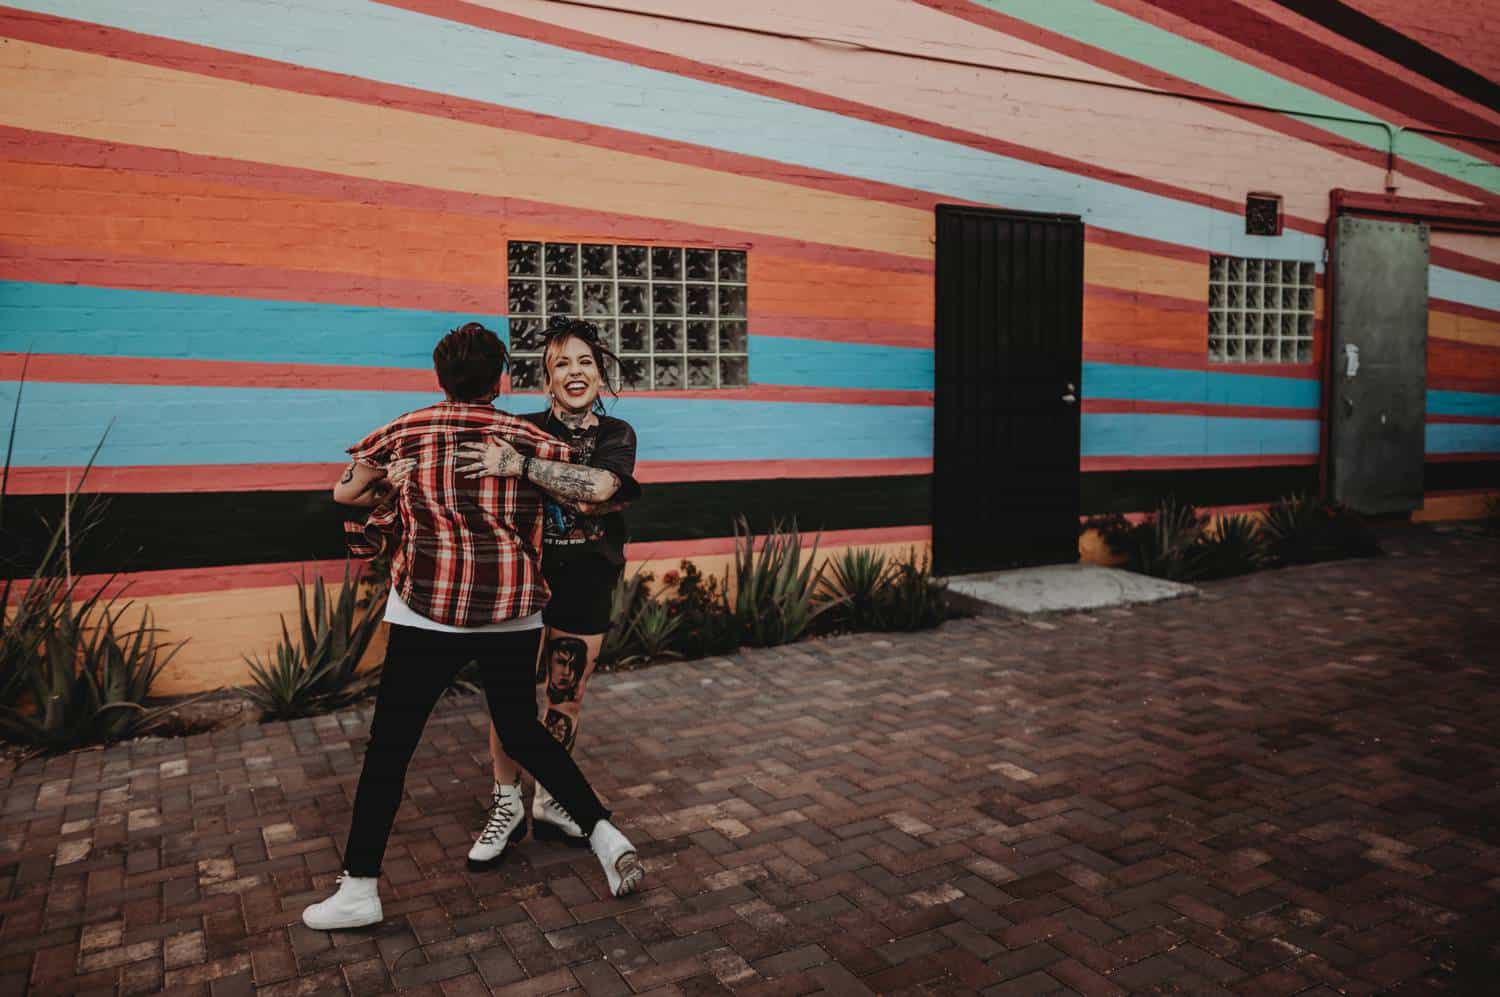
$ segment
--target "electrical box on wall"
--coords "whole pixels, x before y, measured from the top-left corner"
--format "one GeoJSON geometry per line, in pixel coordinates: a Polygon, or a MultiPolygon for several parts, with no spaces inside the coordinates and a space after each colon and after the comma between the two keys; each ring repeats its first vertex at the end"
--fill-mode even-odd
{"type": "Polygon", "coordinates": [[[1246,233],[1250,235],[1272,236],[1281,235],[1283,227],[1282,197],[1276,194],[1251,192],[1247,196],[1245,213],[1246,223],[1246,233]]]}

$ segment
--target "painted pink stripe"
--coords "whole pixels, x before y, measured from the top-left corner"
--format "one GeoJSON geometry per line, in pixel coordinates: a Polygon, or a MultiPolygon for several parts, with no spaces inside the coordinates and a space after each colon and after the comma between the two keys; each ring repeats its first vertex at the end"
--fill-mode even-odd
{"type": "MultiPolygon", "coordinates": [[[[926,544],[931,540],[931,525],[912,526],[835,531],[802,534],[804,543],[809,544],[816,539],[821,550],[849,546],[900,543],[926,544]]],[[[631,561],[683,558],[706,555],[732,554],[736,545],[733,537],[714,538],[631,544],[626,545],[626,556],[631,561]]]]}
{"type": "MultiPolygon", "coordinates": [[[[83,493],[174,493],[260,491],[308,491],[330,488],[345,465],[337,463],[319,464],[284,464],[93,467],[85,479],[83,467],[18,467],[11,470],[8,488],[10,494],[37,495],[61,494],[81,486],[83,493]]],[[[894,458],[890,459],[733,461],[642,461],[637,465],[636,478],[645,483],[758,480],[773,478],[821,478],[897,476],[931,474],[933,462],[926,458],[894,458]]]]}
{"type": "MultiPolygon", "coordinates": [[[[343,579],[347,563],[342,560],[326,560],[134,572],[117,575],[90,575],[78,577],[79,597],[87,597],[104,590],[111,594],[123,594],[129,598],[292,586],[300,577],[309,583],[319,578],[337,584],[343,579]]],[[[363,568],[362,562],[353,562],[349,564],[350,573],[357,576],[363,568]]],[[[26,590],[22,583],[13,592],[12,602],[26,590]]]]}
{"type": "MultiPolygon", "coordinates": [[[[1311,124],[1304,123],[1290,116],[1240,107],[1236,99],[1149,66],[1033,25],[1028,22],[964,0],[915,0],[920,3],[1004,35],[1016,37],[1156,89],[1228,102],[1216,106],[1224,113],[1334,152],[1347,158],[1384,169],[1385,154],[1374,149],[1352,146],[1345,140],[1311,124]]],[[[1500,202],[1500,195],[1404,160],[1400,165],[1403,174],[1435,187],[1485,203],[1500,202]]]]}
{"type": "Polygon", "coordinates": [[[503,287],[470,286],[343,272],[301,270],[230,262],[197,261],[162,257],[106,254],[93,250],[0,241],[0,271],[5,279],[140,289],[166,292],[441,311],[485,315],[504,314],[507,304],[503,287]]]}
{"type": "Polygon", "coordinates": [[[1083,399],[1083,411],[1092,414],[1143,414],[1198,415],[1229,418],[1298,419],[1319,419],[1319,410],[1315,408],[1268,407],[1205,403],[1188,403],[1101,399],[1083,399]]]}
{"type": "Polygon", "coordinates": [[[547,232],[570,228],[578,232],[609,232],[611,240],[754,247],[774,255],[891,272],[926,274],[934,272],[931,259],[655,218],[591,210],[511,197],[497,197],[298,168],[118,143],[109,143],[0,125],[0,155],[10,159],[127,170],[167,177],[179,177],[347,201],[385,203],[422,210],[488,218],[504,224],[501,233],[524,238],[529,224],[547,232]]]}
{"type": "MultiPolygon", "coordinates": [[[[267,388],[301,390],[340,390],[437,392],[433,371],[427,369],[228,361],[203,361],[161,358],[108,357],[46,354],[30,356],[27,379],[47,382],[267,388]]],[[[622,397],[640,396],[655,399],[777,402],[856,405],[887,405],[925,407],[932,405],[932,392],[911,390],[827,388],[768,384],[739,388],[640,392],[627,390],[620,393],[622,397]]],[[[0,353],[0,379],[18,379],[27,356],[19,353],[0,353]]],[[[514,397],[535,397],[539,408],[542,396],[519,394],[514,397]]]]}
{"type": "Polygon", "coordinates": [[[1084,295],[1088,298],[1140,305],[1157,310],[1189,313],[1194,314],[1206,314],[1208,310],[1207,300],[1190,299],[1147,292],[1124,289],[1091,283],[1086,283],[1084,295]]]}
{"type": "Polygon", "coordinates": [[[1084,457],[1081,462],[1083,472],[1208,468],[1224,468],[1282,466],[1306,466],[1318,464],[1317,454],[1287,454],[1281,455],[1159,456],[1128,456],[1084,457]]]}
{"type": "Polygon", "coordinates": [[[1169,368],[1211,372],[1300,378],[1308,380],[1317,380],[1317,365],[1314,361],[1306,364],[1288,364],[1278,363],[1231,365],[1211,362],[1202,353],[1087,342],[1083,343],[1083,357],[1086,361],[1161,368],[1169,368]]]}
{"type": "Polygon", "coordinates": [[[756,310],[751,323],[753,335],[857,343],[888,346],[931,348],[933,344],[933,330],[930,324],[918,325],[894,322],[787,314],[768,313],[756,310]]]}

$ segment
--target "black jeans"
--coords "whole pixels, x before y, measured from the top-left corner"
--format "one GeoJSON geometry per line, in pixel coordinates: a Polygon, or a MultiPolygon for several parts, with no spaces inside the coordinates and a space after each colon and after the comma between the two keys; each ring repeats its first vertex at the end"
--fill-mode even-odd
{"type": "Polygon", "coordinates": [[[345,851],[345,870],[352,876],[369,877],[379,875],[390,831],[402,797],[407,768],[431,711],[458,671],[469,661],[477,660],[491,716],[505,752],[524,768],[566,808],[587,835],[608,813],[570,756],[537,719],[533,676],[542,629],[493,633],[456,634],[392,625],[365,757],[354,804],[352,823],[345,851]]]}

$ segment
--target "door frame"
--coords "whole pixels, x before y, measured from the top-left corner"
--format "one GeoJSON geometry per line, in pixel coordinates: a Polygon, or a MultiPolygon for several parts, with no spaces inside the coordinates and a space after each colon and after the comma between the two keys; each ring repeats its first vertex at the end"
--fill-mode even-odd
{"type": "MultiPolygon", "coordinates": [[[[1076,228],[1078,244],[1078,264],[1073,291],[1077,305],[1077,323],[1073,331],[1077,349],[1078,365],[1076,386],[1078,431],[1077,456],[1073,466],[1072,477],[1077,500],[1081,502],[1082,455],[1081,450],[1083,397],[1082,388],[1084,281],[1084,269],[1086,249],[1086,225],[1080,215],[1071,213],[1026,211],[960,204],[938,203],[934,211],[934,319],[934,324],[933,457],[931,499],[934,529],[932,543],[934,572],[941,570],[937,526],[939,476],[937,431],[940,424],[938,409],[942,402],[936,377],[939,366],[939,315],[941,310],[942,286],[939,270],[941,263],[939,256],[941,245],[938,235],[939,219],[946,215],[976,215],[1001,219],[1056,223],[1076,228]]],[[[1075,542],[1072,559],[1050,563],[1076,563],[1080,556],[1075,542]]],[[[1005,565],[1001,565],[987,570],[1005,570],[1005,565]]]]}
{"type": "Polygon", "coordinates": [[[1325,228],[1324,311],[1317,335],[1322,336],[1318,352],[1320,395],[1319,495],[1326,500],[1331,494],[1331,448],[1333,380],[1336,368],[1332,347],[1337,296],[1336,275],[1338,218],[1342,215],[1410,222],[1425,222],[1431,231],[1454,232],[1500,236],[1500,208],[1427,199],[1403,197],[1389,193],[1379,194],[1365,193],[1340,188],[1330,191],[1330,209],[1325,228]]]}

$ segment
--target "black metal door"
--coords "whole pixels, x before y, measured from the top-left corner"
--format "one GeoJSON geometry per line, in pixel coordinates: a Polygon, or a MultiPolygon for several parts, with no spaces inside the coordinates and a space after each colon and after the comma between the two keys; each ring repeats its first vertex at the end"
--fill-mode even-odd
{"type": "Polygon", "coordinates": [[[935,570],[946,576],[1016,566],[1076,562],[1079,503],[1079,390],[1081,370],[1083,227],[1079,218],[939,206],[937,210],[935,348],[936,352],[933,537],[935,570]]]}

